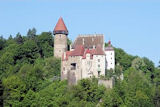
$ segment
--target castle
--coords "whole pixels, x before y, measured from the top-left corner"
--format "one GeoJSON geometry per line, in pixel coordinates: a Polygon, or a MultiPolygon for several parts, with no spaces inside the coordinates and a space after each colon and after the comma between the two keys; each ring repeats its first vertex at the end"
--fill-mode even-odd
{"type": "Polygon", "coordinates": [[[115,69],[115,54],[114,49],[111,45],[111,44],[110,40],[107,47],[105,47],[104,36],[103,34],[80,35],[79,35],[74,42],[70,45],[70,49],[68,51],[67,40],[68,31],[62,18],[63,17],[60,17],[55,27],[53,32],[54,36],[54,56],[57,57],[61,58],[61,80],[65,80],[66,79],[68,80],[70,84],[76,84],[78,80],[80,80],[84,78],[90,78],[94,76],[94,77],[98,78],[101,76],[105,76],[105,70],[115,69]]]}

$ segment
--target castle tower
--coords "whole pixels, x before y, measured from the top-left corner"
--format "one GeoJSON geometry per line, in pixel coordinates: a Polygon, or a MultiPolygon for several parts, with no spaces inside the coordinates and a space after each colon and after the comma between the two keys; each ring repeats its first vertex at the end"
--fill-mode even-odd
{"type": "Polygon", "coordinates": [[[114,49],[111,45],[111,40],[110,42],[109,40],[108,45],[105,49],[106,59],[106,69],[108,70],[112,70],[110,69],[114,70],[115,68],[115,53],[114,49]]]}
{"type": "Polygon", "coordinates": [[[61,58],[63,53],[66,51],[67,51],[67,39],[68,31],[62,18],[63,17],[60,17],[55,27],[53,32],[54,36],[54,56],[57,57],[61,58]]]}

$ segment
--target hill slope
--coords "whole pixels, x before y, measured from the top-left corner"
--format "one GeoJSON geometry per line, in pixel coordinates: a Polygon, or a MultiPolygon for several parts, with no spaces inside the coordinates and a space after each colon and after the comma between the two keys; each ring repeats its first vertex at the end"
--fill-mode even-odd
{"type": "MultiPolygon", "coordinates": [[[[54,58],[53,53],[54,46],[53,45],[53,37],[52,33],[48,32],[43,32],[39,35],[36,35],[36,30],[31,28],[26,36],[22,36],[19,32],[15,38],[9,37],[7,40],[2,37],[0,39],[0,95],[0,99],[4,106],[24,106],[22,107],[31,106],[73,106],[80,107],[84,106],[88,107],[89,106],[93,107],[97,105],[98,106],[104,106],[115,107],[120,106],[135,107],[139,106],[152,107],[156,107],[160,106],[160,70],[154,66],[153,62],[146,58],[141,58],[137,56],[133,56],[128,54],[121,49],[115,47],[116,57],[116,67],[115,74],[107,73],[108,78],[109,77],[116,74],[117,78],[123,71],[124,75],[124,80],[122,81],[116,78],[116,83],[114,89],[106,89],[102,86],[98,86],[97,79],[93,78],[92,80],[87,79],[79,81],[78,85],[72,87],[68,87],[66,81],[60,81],[60,59],[54,58]]],[[[70,42],[68,39],[68,45],[70,42]]]]}

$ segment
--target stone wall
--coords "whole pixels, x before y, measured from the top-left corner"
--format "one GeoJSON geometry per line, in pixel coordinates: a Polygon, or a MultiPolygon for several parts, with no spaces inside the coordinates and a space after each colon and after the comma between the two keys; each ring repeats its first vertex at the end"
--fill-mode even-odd
{"type": "Polygon", "coordinates": [[[63,53],[66,51],[67,51],[67,36],[63,34],[56,34],[54,37],[54,56],[56,57],[60,57],[61,58],[63,53]]]}
{"type": "Polygon", "coordinates": [[[113,87],[115,83],[115,82],[114,78],[112,78],[108,80],[100,79],[98,80],[98,84],[101,85],[105,86],[107,88],[113,88],[113,87]]]}

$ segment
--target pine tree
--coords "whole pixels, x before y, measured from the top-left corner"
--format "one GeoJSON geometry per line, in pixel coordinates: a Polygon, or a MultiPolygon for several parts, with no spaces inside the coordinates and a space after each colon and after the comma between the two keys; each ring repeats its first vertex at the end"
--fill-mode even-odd
{"type": "Polygon", "coordinates": [[[23,39],[20,33],[18,32],[15,39],[18,45],[19,44],[23,44],[23,39]]]}

